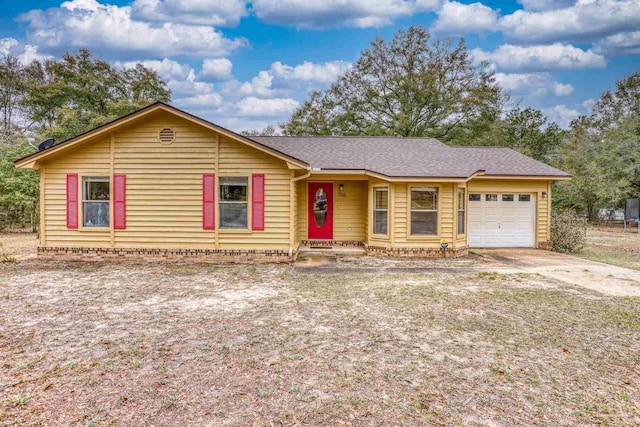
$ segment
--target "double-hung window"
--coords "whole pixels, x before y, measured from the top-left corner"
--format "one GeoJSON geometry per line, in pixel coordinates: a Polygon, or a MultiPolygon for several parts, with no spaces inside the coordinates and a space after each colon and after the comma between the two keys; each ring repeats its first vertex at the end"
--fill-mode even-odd
{"type": "Polygon", "coordinates": [[[438,187],[411,187],[410,192],[410,199],[411,235],[438,235],[438,187]]]}
{"type": "Polygon", "coordinates": [[[457,231],[458,235],[465,234],[465,213],[466,205],[465,188],[458,188],[457,197],[458,195],[458,204],[457,208],[458,220],[458,229],[457,231]]]}
{"type": "Polygon", "coordinates": [[[109,227],[110,223],[110,177],[83,177],[82,192],[82,203],[83,221],[82,223],[84,227],[109,227]]]}
{"type": "Polygon", "coordinates": [[[384,187],[378,187],[373,189],[373,234],[377,234],[386,235],[388,230],[388,196],[389,198],[388,188],[384,187]]]}
{"type": "Polygon", "coordinates": [[[248,177],[219,177],[219,183],[220,189],[219,193],[220,229],[248,229],[248,177]]]}

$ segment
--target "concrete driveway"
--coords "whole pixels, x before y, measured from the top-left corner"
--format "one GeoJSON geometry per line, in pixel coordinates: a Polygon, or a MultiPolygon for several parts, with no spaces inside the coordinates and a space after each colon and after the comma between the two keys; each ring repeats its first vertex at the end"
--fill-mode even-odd
{"type": "Polygon", "coordinates": [[[535,249],[473,249],[474,253],[492,262],[491,271],[507,273],[520,272],[533,273],[562,281],[569,284],[580,286],[613,296],[633,296],[640,297],[640,271],[587,260],[570,255],[535,249]]]}

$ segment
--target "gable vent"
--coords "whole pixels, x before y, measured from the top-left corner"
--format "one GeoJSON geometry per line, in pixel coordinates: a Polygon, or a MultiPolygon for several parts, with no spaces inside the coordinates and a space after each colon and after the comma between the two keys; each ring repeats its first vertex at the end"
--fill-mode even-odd
{"type": "Polygon", "coordinates": [[[175,141],[175,132],[173,129],[169,128],[163,128],[159,133],[159,142],[165,145],[169,145],[175,141]]]}

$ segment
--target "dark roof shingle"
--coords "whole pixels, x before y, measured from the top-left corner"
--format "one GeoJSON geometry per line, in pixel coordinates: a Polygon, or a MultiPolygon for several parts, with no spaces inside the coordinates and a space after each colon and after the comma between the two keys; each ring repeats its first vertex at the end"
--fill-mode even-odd
{"type": "Polygon", "coordinates": [[[376,137],[270,136],[253,136],[249,138],[259,143],[310,164],[312,168],[319,168],[325,170],[364,170],[392,177],[400,177],[467,178],[479,171],[484,171],[485,175],[508,176],[532,176],[569,177],[569,174],[526,156],[508,148],[500,147],[474,147],[448,146],[435,139],[428,138],[376,137]]]}

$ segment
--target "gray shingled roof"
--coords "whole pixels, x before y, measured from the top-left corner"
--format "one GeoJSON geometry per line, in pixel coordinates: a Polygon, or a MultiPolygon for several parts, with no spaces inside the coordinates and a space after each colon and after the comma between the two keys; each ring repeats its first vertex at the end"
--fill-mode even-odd
{"type": "Polygon", "coordinates": [[[485,175],[570,177],[569,174],[528,157],[508,148],[500,147],[450,147],[437,140],[429,138],[375,137],[270,136],[251,136],[252,140],[307,163],[313,168],[319,168],[325,170],[364,170],[381,174],[390,177],[434,177],[467,178],[479,171],[484,171],[485,175]]]}

